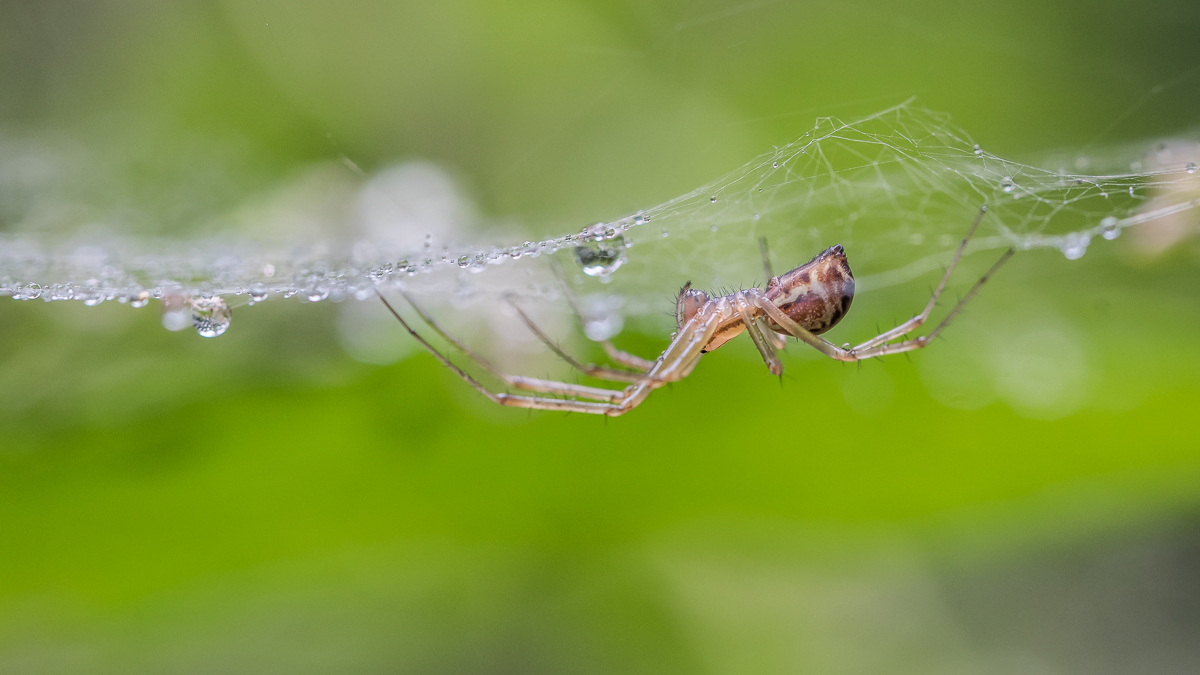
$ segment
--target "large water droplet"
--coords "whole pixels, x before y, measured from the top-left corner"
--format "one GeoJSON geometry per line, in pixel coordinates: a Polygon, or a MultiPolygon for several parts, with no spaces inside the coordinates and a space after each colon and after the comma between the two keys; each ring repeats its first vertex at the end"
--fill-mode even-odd
{"type": "Polygon", "coordinates": [[[1004,192],[1009,193],[1013,192],[1015,188],[1015,184],[1013,182],[1011,178],[1005,178],[1002,184],[1002,188],[1004,192]]]}
{"type": "Polygon", "coordinates": [[[1195,162],[1187,162],[1186,169],[1187,173],[1192,174],[1197,171],[1197,166],[1195,162]]]}
{"type": "Polygon", "coordinates": [[[581,237],[580,242],[575,248],[575,257],[585,275],[605,277],[616,271],[626,260],[625,244],[623,235],[616,234],[610,238],[604,239],[605,229],[604,224],[597,224],[586,231],[587,236],[581,237]]]}
{"type": "Polygon", "coordinates": [[[1117,218],[1110,216],[1103,219],[1100,223],[1102,230],[1102,237],[1107,240],[1114,240],[1120,235],[1121,231],[1117,218]]]}
{"type": "Polygon", "coordinates": [[[981,155],[983,151],[982,150],[980,145],[978,144],[974,144],[973,149],[973,153],[976,155],[981,155]]]}
{"type": "Polygon", "coordinates": [[[1090,236],[1085,233],[1071,233],[1066,236],[1060,245],[1060,249],[1066,258],[1070,260],[1075,260],[1083,257],[1090,242],[1090,236]]]}
{"type": "Polygon", "coordinates": [[[253,302],[260,302],[264,300],[268,297],[268,291],[264,283],[258,282],[250,284],[249,291],[249,296],[253,302]]]}
{"type": "Polygon", "coordinates": [[[191,323],[202,337],[211,338],[223,334],[231,324],[231,311],[220,296],[215,296],[210,298],[199,298],[191,301],[191,323]]]}

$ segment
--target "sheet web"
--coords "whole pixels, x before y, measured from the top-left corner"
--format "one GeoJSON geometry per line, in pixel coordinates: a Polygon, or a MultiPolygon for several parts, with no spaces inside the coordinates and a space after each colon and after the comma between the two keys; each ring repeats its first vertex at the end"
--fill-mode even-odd
{"type": "MultiPolygon", "coordinates": [[[[1070,259],[1079,258],[1098,239],[1115,239],[1125,229],[1176,217],[1200,205],[1200,176],[1186,156],[1163,144],[1125,158],[1120,166],[1098,166],[1093,155],[1090,175],[1058,166],[1034,167],[995,156],[942,116],[909,102],[854,121],[821,118],[798,139],[762,155],[717,180],[658,206],[553,238],[527,242],[515,232],[504,245],[483,245],[505,227],[471,216],[454,228],[443,227],[445,217],[419,218],[429,205],[405,203],[429,197],[421,191],[384,195],[405,216],[392,233],[387,222],[366,228],[358,215],[314,231],[257,236],[227,227],[221,234],[184,241],[110,236],[98,239],[9,233],[0,244],[0,291],[18,300],[75,300],[91,305],[114,301],[138,307],[158,302],[167,328],[195,327],[203,336],[219,336],[229,325],[232,306],[292,298],[306,302],[374,300],[376,291],[408,290],[431,309],[465,313],[503,305],[501,298],[512,298],[544,315],[569,316],[562,278],[583,301],[588,336],[599,340],[617,333],[627,316],[665,328],[671,293],[687,280],[702,288],[744,287],[765,281],[758,251],[759,237],[768,239],[776,273],[802,263],[831,244],[842,243],[859,278],[859,293],[909,281],[942,266],[982,205],[989,209],[970,251],[1013,247],[1022,251],[1053,246],[1070,259]]],[[[369,178],[354,198],[361,202],[386,191],[369,178]]]]}

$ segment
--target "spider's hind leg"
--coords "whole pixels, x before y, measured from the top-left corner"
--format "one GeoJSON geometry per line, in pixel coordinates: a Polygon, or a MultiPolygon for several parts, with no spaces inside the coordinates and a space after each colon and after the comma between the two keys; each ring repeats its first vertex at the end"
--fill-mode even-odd
{"type": "Polygon", "coordinates": [[[987,211],[987,206],[983,205],[973,221],[967,233],[961,241],[950,263],[923,310],[917,315],[902,324],[871,339],[854,347],[854,351],[861,351],[879,346],[910,333],[925,322],[936,305],[957,265],[962,257],[970,240],[974,235],[983,218],[987,211]]]}

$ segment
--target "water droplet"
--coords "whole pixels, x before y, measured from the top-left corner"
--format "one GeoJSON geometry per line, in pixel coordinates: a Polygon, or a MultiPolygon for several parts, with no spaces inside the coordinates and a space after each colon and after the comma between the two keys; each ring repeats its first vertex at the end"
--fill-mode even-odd
{"type": "Polygon", "coordinates": [[[273,277],[275,273],[275,267],[271,264],[265,264],[263,267],[263,275],[267,277],[273,277]]]}
{"type": "Polygon", "coordinates": [[[772,168],[777,168],[779,167],[779,163],[778,161],[774,161],[772,166],[774,167],[772,168]]]}
{"type": "Polygon", "coordinates": [[[585,229],[584,235],[579,238],[580,244],[575,247],[575,257],[585,275],[606,277],[614,272],[626,261],[625,244],[623,235],[615,233],[611,238],[605,239],[606,230],[602,222],[585,229]]]}
{"type": "Polygon", "coordinates": [[[1186,173],[1192,174],[1196,172],[1197,166],[1195,162],[1188,162],[1186,166],[1186,173]]]}
{"type": "Polygon", "coordinates": [[[715,196],[711,196],[710,198],[710,202],[712,203],[716,203],[717,199],[717,197],[715,196]]]}
{"type": "Polygon", "coordinates": [[[161,320],[165,329],[172,331],[179,331],[187,327],[190,321],[190,307],[187,298],[181,295],[173,294],[163,297],[163,312],[161,320]]]}
{"type": "Polygon", "coordinates": [[[1128,189],[1128,194],[1132,197],[1136,196],[1135,195],[1135,188],[1131,185],[1128,189]]]}
{"type": "Polygon", "coordinates": [[[144,307],[148,304],[152,294],[147,290],[143,290],[131,297],[129,303],[132,308],[140,308],[144,307]]]}
{"type": "Polygon", "coordinates": [[[231,324],[231,311],[220,296],[215,296],[210,298],[193,299],[191,303],[191,323],[202,337],[211,338],[223,334],[231,324]]]}
{"type": "Polygon", "coordinates": [[[1102,237],[1107,240],[1114,240],[1120,235],[1121,231],[1117,218],[1110,216],[1101,220],[1100,224],[1102,228],[1102,237]]]}
{"type": "Polygon", "coordinates": [[[977,156],[982,154],[983,152],[980,145],[978,144],[974,144],[973,149],[973,153],[977,156]]]}
{"type": "Polygon", "coordinates": [[[842,348],[844,350],[850,350],[852,346],[851,344],[847,342],[848,343],[843,343],[842,348]]]}
{"type": "Polygon", "coordinates": [[[717,232],[718,230],[718,226],[714,224],[714,225],[711,226],[710,230],[713,232],[717,232]]]}
{"type": "Polygon", "coordinates": [[[1060,249],[1066,258],[1070,260],[1075,260],[1083,257],[1090,242],[1090,235],[1083,233],[1070,233],[1064,238],[1060,245],[1060,249]]]}
{"type": "Polygon", "coordinates": [[[664,230],[663,232],[662,230],[662,238],[667,238],[670,236],[669,235],[668,231],[664,230]]]}
{"type": "Polygon", "coordinates": [[[265,285],[261,282],[255,282],[249,286],[249,293],[250,297],[253,302],[260,302],[264,300],[268,297],[268,291],[265,285]]]}
{"type": "Polygon", "coordinates": [[[470,263],[470,259],[467,255],[463,255],[458,258],[458,266],[461,268],[466,268],[470,263]]]}
{"type": "Polygon", "coordinates": [[[1009,193],[1013,192],[1015,188],[1015,184],[1013,183],[1011,178],[1006,177],[1002,184],[1002,188],[1004,192],[1009,193]]]}
{"type": "Polygon", "coordinates": [[[753,218],[754,220],[758,220],[761,218],[761,214],[757,213],[754,213],[753,218]]]}
{"type": "Polygon", "coordinates": [[[618,297],[602,297],[585,302],[583,327],[585,335],[591,340],[598,341],[607,340],[619,334],[623,327],[624,317],[620,310],[621,303],[618,297]]]}
{"type": "Polygon", "coordinates": [[[93,289],[89,289],[89,290],[77,295],[76,297],[82,300],[85,305],[91,307],[101,304],[105,299],[104,294],[97,290],[93,289]]]}
{"type": "Polygon", "coordinates": [[[38,298],[42,293],[42,289],[38,283],[31,283],[23,287],[18,288],[13,292],[12,297],[18,300],[32,300],[38,298]]]}

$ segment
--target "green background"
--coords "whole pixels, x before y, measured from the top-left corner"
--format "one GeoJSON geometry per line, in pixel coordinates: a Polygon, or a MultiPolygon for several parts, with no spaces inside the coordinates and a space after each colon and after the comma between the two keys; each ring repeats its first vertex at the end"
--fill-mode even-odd
{"type": "MultiPolygon", "coordinates": [[[[1153,259],[1132,253],[1126,236],[1071,263],[1052,250],[1019,255],[939,351],[852,368],[789,349],[782,389],[741,340],[706,358],[695,374],[617,420],[495,409],[423,354],[383,367],[355,363],[337,346],[334,306],[272,302],[244,311],[219,340],[163,331],[154,310],[0,301],[0,672],[407,672],[1002,673],[1193,672],[1200,667],[1200,528],[1200,370],[1197,248],[1189,239],[1153,259]],[[1038,326],[1065,326],[1084,354],[1079,402],[1058,414],[1039,414],[999,396],[968,406],[944,405],[923,367],[997,340],[1037,352],[1038,326]]],[[[1150,147],[1160,138],[1194,132],[1200,106],[1196,3],[804,3],[558,2],[326,3],[294,2],[0,2],[0,122],[8,138],[29,134],[103,157],[102,174],[77,177],[68,198],[147,233],[184,234],[315,163],[347,156],[369,171],[405,158],[429,158],[456,172],[485,212],[553,235],[666,200],[798,135],[816,116],[865,114],[911,97],[946,113],[996,155],[1032,162],[1048,153],[1150,147]]],[[[848,340],[921,305],[927,280],[872,297],[833,337],[848,340]]],[[[632,328],[619,341],[643,356],[660,351],[664,336],[632,328]]]]}

